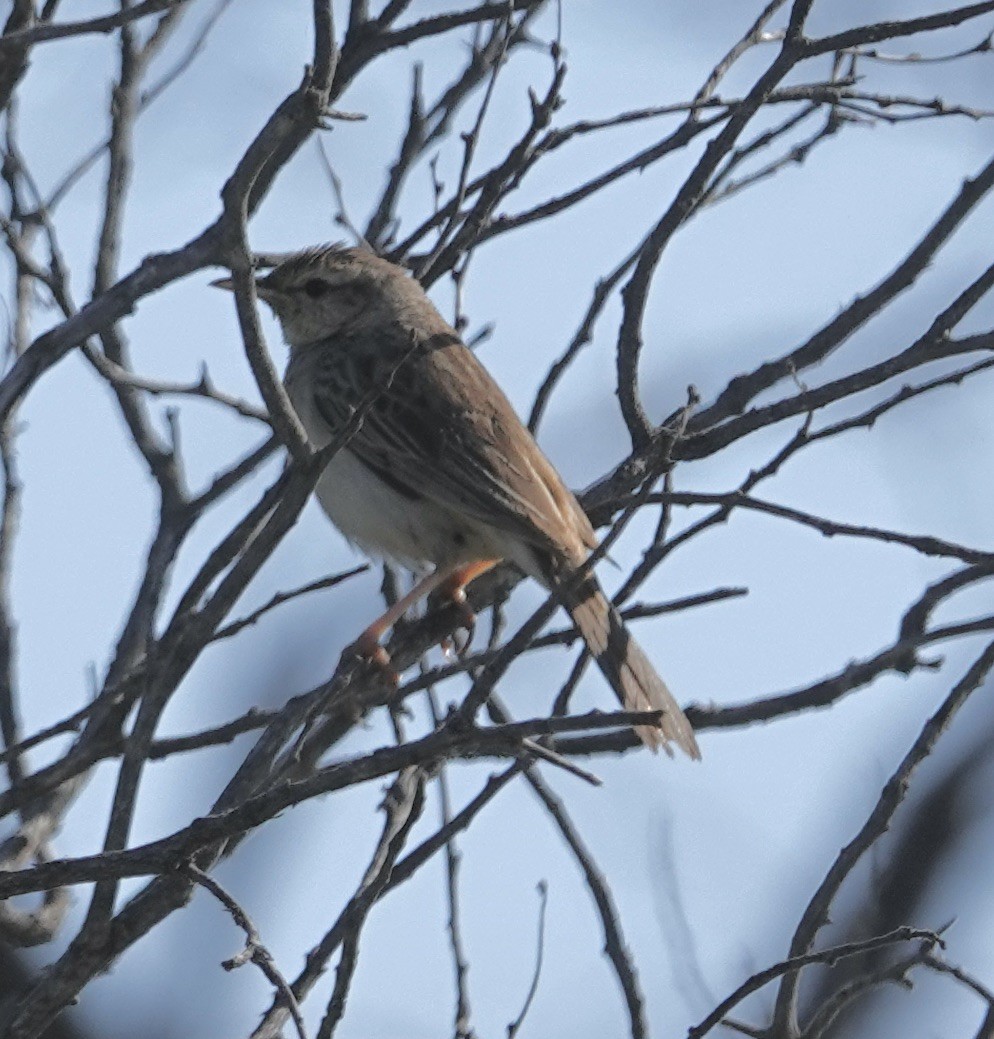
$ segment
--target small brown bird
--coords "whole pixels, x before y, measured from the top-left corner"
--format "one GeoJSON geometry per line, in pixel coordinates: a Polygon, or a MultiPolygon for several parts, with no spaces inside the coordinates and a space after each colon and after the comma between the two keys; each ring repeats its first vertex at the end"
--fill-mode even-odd
{"type": "Polygon", "coordinates": [[[588,517],[520,420],[498,385],[405,270],[363,249],[328,246],[294,254],[256,282],[257,294],[276,312],[291,353],[284,384],[311,441],[317,448],[329,444],[361,407],[365,408],[358,430],[334,456],[317,484],[317,495],[326,513],[347,539],[371,555],[389,558],[416,572],[432,571],[413,591],[365,631],[356,645],[369,655],[380,653],[379,638],[417,600],[436,588],[457,601],[464,601],[464,585],[504,559],[512,562],[551,591],[571,615],[595,661],[627,710],[662,710],[660,725],[639,727],[641,739],[653,749],[674,742],[695,760],[701,756],[691,727],[666,686],[584,564],[597,541],[588,517]]]}

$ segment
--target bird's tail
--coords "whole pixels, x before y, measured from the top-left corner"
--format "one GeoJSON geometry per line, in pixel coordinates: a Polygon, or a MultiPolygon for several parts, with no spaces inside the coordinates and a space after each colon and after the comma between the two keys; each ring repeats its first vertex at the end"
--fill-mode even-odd
{"type": "Polygon", "coordinates": [[[661,745],[669,754],[671,741],[693,759],[700,760],[701,754],[691,726],[666,685],[627,628],[618,612],[606,598],[594,577],[590,576],[573,589],[562,586],[563,599],[592,656],[627,711],[659,710],[663,712],[658,726],[639,726],[635,728],[643,742],[655,752],[661,745]]]}

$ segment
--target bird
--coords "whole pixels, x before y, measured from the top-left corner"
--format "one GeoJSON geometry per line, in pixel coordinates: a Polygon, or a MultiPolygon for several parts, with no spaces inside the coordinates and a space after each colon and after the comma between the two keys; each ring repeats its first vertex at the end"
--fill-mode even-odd
{"type": "MultiPolygon", "coordinates": [[[[351,434],[318,478],[315,494],[328,517],[348,541],[371,557],[389,560],[426,577],[363,632],[354,645],[367,657],[388,661],[379,639],[413,604],[430,593],[465,604],[465,585],[500,562],[509,562],[544,586],[569,613],[591,655],[626,711],[661,711],[658,724],[637,726],[642,741],[654,751],[674,744],[694,760],[701,757],[693,729],[668,688],[603,591],[587,559],[598,543],[591,521],[487,369],[435,307],[417,280],[404,268],[364,248],[333,243],[286,255],[271,271],[255,277],[255,293],[275,312],[290,353],[283,384],[313,448],[324,448],[351,426],[351,434]]],[[[230,278],[213,283],[231,290],[230,278]]]]}

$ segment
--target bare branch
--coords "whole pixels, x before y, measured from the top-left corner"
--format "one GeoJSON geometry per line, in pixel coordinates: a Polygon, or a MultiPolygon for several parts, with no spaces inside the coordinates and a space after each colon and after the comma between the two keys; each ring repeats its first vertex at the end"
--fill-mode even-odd
{"type": "MultiPolygon", "coordinates": [[[[817,933],[828,919],[829,908],[842,883],[862,856],[885,831],[893,815],[904,799],[911,778],[916,769],[931,753],[936,743],[958,710],[983,682],[994,665],[994,641],[988,645],[925,725],[915,742],[885,786],[877,803],[866,822],[854,838],[840,853],[807,906],[791,941],[789,954],[791,958],[805,955],[815,940],[817,933]]],[[[793,970],[785,974],[777,998],[773,1028],[790,1029],[790,1034],[797,1034],[797,1002],[799,973],[793,970]]]]}
{"type": "Polygon", "coordinates": [[[133,7],[126,7],[117,13],[87,20],[60,24],[47,23],[5,33],[0,38],[0,50],[21,48],[37,43],[95,33],[108,33],[150,15],[161,12],[188,2],[188,0],[142,0],[133,7]]]}
{"type": "MultiPolygon", "coordinates": [[[[394,864],[423,808],[424,796],[424,775],[417,767],[402,771],[384,798],[383,807],[386,816],[383,831],[366,871],[356,891],[329,931],[307,957],[307,965],[291,986],[297,998],[307,993],[324,971],[329,959],[337,949],[341,949],[333,992],[317,1034],[318,1038],[330,1036],[343,1013],[348,992],[357,962],[358,945],[362,929],[372,907],[386,891],[394,864]]],[[[276,1039],[280,1034],[285,1014],[275,1002],[253,1034],[252,1039],[276,1039]]]]}
{"type": "Polygon", "coordinates": [[[604,933],[604,950],[612,965],[624,996],[632,1039],[640,1039],[647,1034],[644,1001],[635,963],[625,942],[616,906],[606,880],[572,822],[564,806],[533,768],[526,772],[527,780],[555,823],[580,867],[598,912],[604,933]]]}
{"type": "Polygon", "coordinates": [[[804,41],[804,47],[811,54],[821,54],[861,47],[887,40],[959,25],[994,11],[994,2],[985,1],[916,18],[869,24],[817,39],[804,41]]]}
{"type": "Polygon", "coordinates": [[[351,569],[309,583],[289,592],[277,593],[265,604],[248,615],[218,630],[213,637],[215,641],[230,637],[256,623],[263,616],[278,606],[315,591],[330,588],[369,570],[369,564],[362,564],[351,569]]]}
{"type": "Polygon", "coordinates": [[[538,988],[544,956],[546,911],[548,899],[548,884],[543,879],[537,886],[539,902],[538,931],[536,945],[536,961],[531,983],[527,994],[519,1014],[507,1027],[507,1039],[513,1039],[519,1032],[533,1001],[538,988]]]}
{"type": "MultiPolygon", "coordinates": [[[[459,868],[462,858],[453,836],[445,842],[446,896],[448,907],[447,928],[453,968],[456,997],[454,1020],[454,1039],[472,1039],[471,1013],[468,986],[469,963],[464,950],[460,920],[459,883],[459,868]]],[[[439,797],[440,831],[452,828],[452,806],[447,774],[444,766],[439,770],[436,782],[439,797]]],[[[443,723],[434,688],[427,688],[427,700],[433,726],[438,729],[443,723]]]]}
{"type": "Polygon", "coordinates": [[[842,959],[861,955],[869,951],[895,945],[918,941],[927,949],[937,945],[944,946],[942,939],[932,931],[903,927],[886,934],[859,941],[831,947],[821,951],[796,956],[756,973],[724,1000],[698,1025],[689,1030],[687,1039],[700,1039],[723,1021],[727,1014],[750,995],[777,978],[814,964],[834,965],[842,959]]]}
{"type": "MultiPolygon", "coordinates": [[[[657,222],[646,238],[631,276],[622,290],[623,315],[618,337],[617,354],[618,392],[621,409],[635,449],[643,448],[652,438],[652,427],[641,406],[638,389],[638,364],[642,345],[641,330],[653,275],[665,248],[678,229],[703,198],[708,182],[745,127],[780,81],[788,74],[802,56],[794,45],[793,35],[789,32],[775,60],[760,77],[717,135],[709,144],[662,217],[657,222]]],[[[799,27],[810,4],[795,0],[791,16],[791,25],[799,27]]]]}
{"type": "MultiPolygon", "coordinates": [[[[454,328],[475,346],[463,324],[483,248],[500,236],[551,231],[566,214],[599,213],[589,242],[603,269],[537,391],[530,422],[537,429],[571,373],[589,375],[584,349],[618,310],[613,377],[632,449],[581,497],[605,537],[590,566],[617,555],[616,603],[631,623],[747,594],[717,575],[693,593],[662,602],[644,590],[728,519],[748,513],[769,539],[789,525],[833,538],[836,552],[855,539],[914,552],[919,562],[953,560],[893,609],[894,632],[873,652],[828,644],[835,665],[770,688],[738,689],[687,709],[695,728],[732,730],[827,707],[852,694],[875,695],[881,675],[940,674],[943,652],[994,637],[994,615],[977,608],[994,571],[990,547],[916,520],[897,530],[807,496],[800,505],[759,485],[813,461],[813,445],[843,453],[879,419],[940,387],[973,383],[994,364],[994,334],[987,319],[994,265],[963,248],[994,188],[994,161],[981,165],[893,258],[891,270],[836,313],[735,373],[737,351],[683,359],[714,387],[704,408],[695,389],[660,423],[643,401],[638,377],[652,289],[676,234],[706,209],[797,167],[858,142],[857,128],[898,126],[903,148],[915,144],[919,121],[940,119],[961,145],[949,151],[949,170],[976,121],[994,112],[982,93],[936,94],[918,65],[963,61],[992,51],[978,17],[994,14],[994,2],[810,35],[811,0],[759,0],[726,52],[708,61],[690,99],[644,98],[602,111],[566,108],[563,13],[540,0],[482,1],[426,12],[405,0],[350,0],[339,54],[329,0],[304,5],[314,43],[309,65],[228,171],[218,216],[177,248],[169,217],[131,222],[130,189],[143,153],[131,147],[139,115],[188,71],[230,0],[204,2],[204,22],[186,27],[182,0],[118,0],[109,16],[56,24],[57,0],[12,0],[0,44],[3,112],[0,238],[9,260],[7,364],[0,376],[0,732],[8,781],[0,796],[8,827],[0,858],[0,931],[13,943],[48,942],[66,919],[69,885],[96,885],[85,923],[9,1006],[8,1036],[37,1039],[58,1013],[203,886],[230,911],[246,937],[246,950],[228,964],[255,961],[274,987],[257,1036],[304,1030],[304,1003],[322,972],[335,968],[319,1036],[341,1027],[373,908],[444,850],[455,997],[454,1035],[472,1037],[458,870],[463,833],[524,772],[586,880],[633,1037],[649,1034],[648,1013],[610,885],[570,817],[570,807],[541,780],[541,762],[596,784],[584,756],[627,753],[648,713],[567,714],[590,655],[559,652],[561,673],[542,683],[538,716],[514,723],[495,695],[526,655],[577,641],[571,625],[550,625],[552,598],[508,632],[501,606],[522,575],[503,564],[471,587],[473,609],[494,608],[489,633],[400,683],[349,651],[312,689],[265,689],[265,709],[239,707],[227,721],[197,719],[178,737],[160,734],[163,711],[209,663],[209,647],[238,633],[247,652],[263,633],[251,627],[278,606],[345,581],[363,568],[252,597],[264,605],[233,612],[300,514],[328,463],[364,423],[373,393],[327,450],[312,450],[276,373],[255,312],[254,276],[279,258],[251,241],[254,214],[286,165],[316,129],[331,129],[342,93],[388,54],[392,82],[414,66],[411,94],[381,191],[361,217],[345,205],[369,193],[349,182],[349,154],[318,146],[332,217],[354,237],[419,272],[426,285],[452,277],[454,328]],[[78,348],[120,411],[119,444],[139,452],[138,482],[114,492],[159,504],[116,645],[92,648],[110,666],[62,716],[21,731],[19,685],[15,622],[30,617],[13,595],[37,569],[16,551],[22,480],[37,471],[37,450],[18,472],[19,441],[49,420],[44,391],[23,434],[17,407],[54,365],[78,348]],[[391,787],[364,876],[324,924],[296,980],[282,977],[247,914],[210,873],[252,833],[295,805],[385,780],[391,787]],[[149,326],[125,321],[149,296],[204,266],[228,268],[247,361],[265,408],[200,379],[158,378],[129,359],[129,339],[149,326]],[[17,92],[35,43],[72,36],[119,59],[107,115],[108,138],[62,177],[19,146],[17,92]],[[130,821],[143,804],[147,763],[198,751],[236,764],[220,795],[149,843],[135,845],[130,821]],[[97,764],[117,782],[99,853],[53,852],[53,838],[97,764]],[[225,408],[224,430],[268,422],[265,440],[250,449],[219,440],[204,454],[185,416],[206,400],[225,408]],[[59,241],[77,222],[80,178],[107,154],[94,243],[59,241]],[[501,765],[462,806],[453,802],[451,762],[489,758],[501,765]],[[530,77],[536,55],[551,59],[551,75],[516,109],[501,68],[530,77]],[[375,711],[388,715],[394,740],[359,753],[354,732],[375,711]],[[657,211],[631,210],[631,174],[656,172],[657,211]],[[413,846],[426,783],[438,776],[443,811],[413,846]],[[877,41],[902,39],[925,32],[920,53],[884,54],[877,41]],[[73,299],[86,274],[72,265],[84,254],[96,257],[90,299],[73,299]],[[410,696],[448,680],[427,714],[410,696]],[[151,397],[171,397],[163,426],[151,397]],[[923,274],[940,258],[950,262],[928,283],[923,274]]],[[[865,992],[935,971],[984,1000],[989,1034],[994,998],[974,976],[938,957],[931,933],[885,924],[879,937],[819,951],[815,939],[842,882],[893,816],[916,769],[962,702],[994,665],[994,643],[950,691],[886,786],[870,818],[832,866],[801,919],[785,962],[753,976],[698,1026],[700,1036],[720,1022],[745,1036],[817,1039],[865,992]],[[800,1026],[796,988],[807,967],[892,949],[840,983],[837,971],[800,1026]],[[777,978],[782,982],[772,1027],[729,1018],[740,1000],[777,978]]],[[[399,675],[467,621],[465,612],[442,600],[397,624],[385,646],[399,675]]],[[[546,893],[531,991],[508,1034],[520,1031],[540,978],[546,893]]],[[[696,279],[706,306],[723,298],[707,279],[696,279]]],[[[739,623],[731,608],[714,621],[739,623]]]]}
{"type": "Polygon", "coordinates": [[[254,963],[275,988],[279,998],[286,1006],[296,1028],[299,1039],[307,1039],[306,1029],[299,1005],[291,988],[276,966],[272,955],[262,942],[260,934],[244,909],[217,881],[191,863],[186,863],[182,868],[196,883],[214,896],[226,909],[234,921],[245,932],[246,942],[243,951],[223,963],[225,970],[232,970],[249,962],[254,963]]]}

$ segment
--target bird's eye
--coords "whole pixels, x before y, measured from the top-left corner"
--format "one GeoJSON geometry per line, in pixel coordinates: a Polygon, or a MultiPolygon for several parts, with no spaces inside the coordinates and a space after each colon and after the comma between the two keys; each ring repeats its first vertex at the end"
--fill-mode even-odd
{"type": "Polygon", "coordinates": [[[310,297],[315,299],[321,297],[328,291],[330,287],[326,281],[316,278],[312,278],[305,282],[303,286],[304,292],[310,297]]]}

